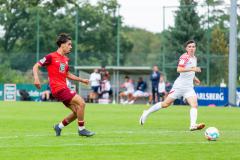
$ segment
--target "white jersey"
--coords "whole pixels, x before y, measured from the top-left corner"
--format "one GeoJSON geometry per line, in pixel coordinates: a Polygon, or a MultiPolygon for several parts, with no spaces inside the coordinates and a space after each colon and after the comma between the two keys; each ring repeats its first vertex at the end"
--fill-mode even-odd
{"type": "Polygon", "coordinates": [[[134,86],[132,82],[126,82],[125,81],[124,86],[127,90],[128,93],[133,93],[134,91],[134,86]]]}
{"type": "MultiPolygon", "coordinates": [[[[173,85],[173,88],[177,89],[178,88],[193,88],[194,84],[193,86],[193,80],[195,76],[195,72],[191,71],[187,72],[181,72],[177,79],[175,81],[173,85]]],[[[192,57],[188,54],[186,53],[182,55],[181,56],[179,59],[178,66],[183,67],[188,69],[189,68],[196,67],[197,65],[197,59],[194,55],[194,57],[192,57]]]]}
{"type": "Polygon", "coordinates": [[[109,92],[111,88],[111,85],[109,81],[107,80],[103,80],[101,84],[101,92],[105,92],[104,91],[106,92],[102,94],[102,98],[104,99],[108,99],[109,97],[109,92]]]}
{"type": "Polygon", "coordinates": [[[165,88],[165,82],[159,82],[158,87],[158,92],[160,93],[164,93],[166,91],[165,88]]]}
{"type": "Polygon", "coordinates": [[[90,79],[89,80],[91,84],[91,86],[100,86],[101,75],[98,73],[93,72],[90,76],[90,79]]]}
{"type": "Polygon", "coordinates": [[[103,80],[101,84],[101,89],[102,93],[104,91],[110,91],[111,87],[111,85],[109,81],[107,80],[103,80]]]}

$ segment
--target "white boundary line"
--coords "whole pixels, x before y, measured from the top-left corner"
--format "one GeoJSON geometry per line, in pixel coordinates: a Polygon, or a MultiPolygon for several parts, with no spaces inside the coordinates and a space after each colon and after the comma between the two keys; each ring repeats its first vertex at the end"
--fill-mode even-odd
{"type": "MultiPolygon", "coordinates": [[[[153,131],[143,131],[143,130],[140,132],[137,130],[133,131],[121,131],[103,132],[97,132],[97,135],[104,136],[102,135],[109,134],[126,134],[124,135],[131,134],[137,134],[135,135],[144,134],[157,134],[161,135],[170,133],[171,134],[178,134],[189,133],[191,134],[196,133],[198,132],[196,131],[192,131],[172,130],[153,131]]],[[[0,136],[0,139],[15,139],[27,137],[55,137],[55,133],[53,131],[52,134],[30,134],[22,135],[4,136],[0,136]]],[[[77,133],[66,132],[61,134],[64,136],[73,135],[77,135],[77,133]]],[[[220,133],[240,133],[240,131],[234,130],[230,130],[232,131],[226,131],[220,133]]],[[[199,132],[198,133],[202,133],[200,132],[199,132]]]]}
{"type": "Polygon", "coordinates": [[[124,146],[145,145],[176,145],[193,144],[211,144],[220,142],[220,144],[239,144],[239,142],[233,141],[222,141],[212,142],[207,141],[203,142],[145,142],[127,143],[122,142],[104,143],[72,143],[66,144],[52,145],[44,144],[36,145],[14,146],[0,146],[0,148],[22,148],[39,147],[47,147],[45,148],[52,147],[58,147],[75,146],[124,146]]]}

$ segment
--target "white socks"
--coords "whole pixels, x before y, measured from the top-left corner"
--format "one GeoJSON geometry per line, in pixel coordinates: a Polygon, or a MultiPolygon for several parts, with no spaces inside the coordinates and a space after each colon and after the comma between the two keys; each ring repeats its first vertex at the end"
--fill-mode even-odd
{"type": "Polygon", "coordinates": [[[146,111],[147,115],[147,116],[151,113],[157,111],[162,108],[161,103],[163,102],[159,102],[155,104],[146,111]]]}
{"type": "Polygon", "coordinates": [[[58,125],[59,128],[61,129],[65,127],[61,121],[58,125]]]}
{"type": "Polygon", "coordinates": [[[79,131],[83,130],[84,128],[85,130],[85,126],[79,126],[79,131]]]}
{"type": "Polygon", "coordinates": [[[191,108],[190,111],[190,127],[192,127],[196,125],[197,117],[197,112],[198,112],[197,108],[191,108]]]}

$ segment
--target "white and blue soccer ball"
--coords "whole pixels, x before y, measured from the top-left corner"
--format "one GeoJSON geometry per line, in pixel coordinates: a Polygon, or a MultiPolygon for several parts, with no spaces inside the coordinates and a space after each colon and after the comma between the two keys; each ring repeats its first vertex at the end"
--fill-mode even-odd
{"type": "Polygon", "coordinates": [[[218,129],[214,127],[210,127],[206,129],[205,132],[205,136],[207,140],[211,141],[215,141],[219,138],[220,134],[218,129]]]}

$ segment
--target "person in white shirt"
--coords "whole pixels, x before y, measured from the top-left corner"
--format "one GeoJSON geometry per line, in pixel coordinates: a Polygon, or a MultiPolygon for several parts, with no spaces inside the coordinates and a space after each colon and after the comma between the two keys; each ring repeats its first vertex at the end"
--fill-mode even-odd
{"type": "Polygon", "coordinates": [[[187,100],[188,104],[191,106],[190,113],[190,131],[199,130],[204,128],[206,124],[202,123],[196,124],[197,119],[198,107],[197,96],[194,90],[194,87],[193,82],[198,85],[200,84],[200,81],[195,75],[196,72],[201,72],[201,68],[197,66],[197,59],[195,55],[196,47],[196,43],[194,40],[190,40],[185,43],[186,54],[185,52],[179,59],[177,70],[178,73],[181,73],[175,81],[171,90],[165,100],[162,102],[157,103],[148,109],[149,110],[144,111],[139,120],[140,124],[143,125],[150,114],[161,109],[169,107],[175,100],[180,98],[183,97],[187,100]]]}
{"type": "Polygon", "coordinates": [[[125,76],[125,81],[121,86],[121,88],[126,88],[126,91],[121,92],[119,96],[120,96],[120,102],[121,104],[125,104],[129,102],[127,101],[130,100],[134,92],[134,85],[132,80],[127,76],[125,76]],[[125,101],[124,102],[124,97],[127,97],[127,100],[125,101]]]}
{"type": "Polygon", "coordinates": [[[101,81],[101,86],[100,97],[103,99],[109,99],[110,98],[111,86],[110,81],[109,81],[107,76],[104,76],[102,82],[101,81]]]}
{"type": "Polygon", "coordinates": [[[93,97],[91,98],[95,99],[97,98],[100,85],[101,76],[98,72],[98,69],[94,69],[94,71],[95,72],[91,73],[89,81],[90,81],[91,88],[93,92],[92,95],[93,97]]]}
{"type": "Polygon", "coordinates": [[[164,77],[161,75],[158,86],[158,90],[160,97],[160,101],[163,101],[164,100],[165,92],[166,94],[165,84],[164,77]]]}

